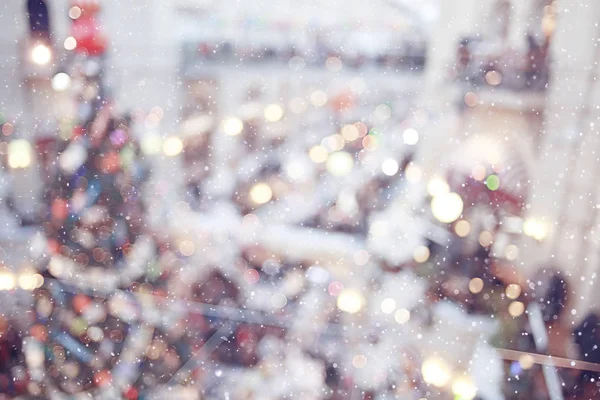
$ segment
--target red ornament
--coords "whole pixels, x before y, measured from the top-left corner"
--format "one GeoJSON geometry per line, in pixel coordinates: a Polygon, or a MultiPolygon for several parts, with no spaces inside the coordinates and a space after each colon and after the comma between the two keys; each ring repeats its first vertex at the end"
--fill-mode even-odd
{"type": "Polygon", "coordinates": [[[67,218],[68,214],[68,203],[65,199],[57,198],[52,202],[51,210],[51,214],[54,219],[57,220],[61,221],[67,218]]]}
{"type": "Polygon", "coordinates": [[[76,39],[77,45],[75,50],[81,53],[87,53],[88,55],[97,56],[103,54],[106,50],[107,40],[96,21],[93,15],[86,15],[88,16],[83,16],[74,21],[72,25],[72,36],[76,39]]]}
{"type": "Polygon", "coordinates": [[[112,381],[112,377],[110,371],[106,370],[102,370],[94,375],[94,383],[99,387],[107,385],[110,385],[112,381]]]}
{"type": "Polygon", "coordinates": [[[82,314],[85,310],[91,303],[91,302],[90,298],[85,295],[81,294],[78,294],[73,297],[72,304],[73,308],[78,314],[82,314]]]}
{"type": "Polygon", "coordinates": [[[124,393],[125,398],[129,400],[136,400],[138,397],[138,393],[137,389],[133,387],[129,387],[124,393]]]}

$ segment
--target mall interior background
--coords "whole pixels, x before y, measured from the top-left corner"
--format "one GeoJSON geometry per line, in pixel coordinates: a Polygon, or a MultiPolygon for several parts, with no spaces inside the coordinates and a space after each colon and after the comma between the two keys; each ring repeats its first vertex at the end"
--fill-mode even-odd
{"type": "MultiPolygon", "coordinates": [[[[250,125],[265,105],[276,104],[263,117],[274,123],[265,130],[269,145],[284,137],[298,148],[311,147],[313,131],[330,135],[328,126],[362,121],[384,132],[399,132],[375,151],[378,156],[410,154],[404,174],[415,187],[392,202],[387,209],[420,208],[419,199],[436,194],[436,183],[460,194],[466,207],[462,219],[474,221],[464,236],[488,248],[498,261],[501,278],[525,288],[536,283],[541,270],[559,270],[570,288],[566,325],[574,327],[599,306],[597,276],[600,265],[600,195],[594,173],[599,165],[600,141],[596,127],[600,113],[600,89],[597,82],[600,3],[593,1],[504,0],[414,1],[395,0],[361,1],[280,1],[272,4],[205,0],[84,1],[46,0],[52,28],[52,66],[36,65],[30,58],[30,30],[25,2],[10,1],[0,5],[0,112],[13,128],[1,141],[24,139],[31,145],[31,163],[4,167],[1,172],[3,202],[0,231],[3,265],[15,274],[34,263],[35,222],[19,226],[24,221],[36,221],[44,197],[44,144],[64,131],[63,123],[77,115],[78,106],[69,90],[56,89],[55,74],[72,68],[68,41],[72,34],[72,4],[99,6],[98,20],[107,44],[104,56],[106,86],[117,113],[134,113],[140,121],[135,134],[140,142],[177,137],[186,145],[183,155],[151,158],[152,172],[161,196],[149,196],[150,222],[165,241],[189,235],[206,239],[213,246],[225,246],[217,234],[209,241],[206,231],[231,233],[238,222],[228,222],[228,211],[214,207],[196,222],[191,199],[180,206],[196,182],[204,196],[218,198],[240,190],[229,184],[240,170],[257,168],[251,162],[235,164],[241,152],[231,140],[238,120],[250,125]],[[481,181],[494,193],[482,195],[469,188],[481,181]],[[490,171],[500,181],[500,189],[487,177],[490,171]]],[[[423,215],[407,219],[391,210],[376,217],[386,221],[371,220],[364,244],[372,254],[394,265],[417,257],[414,248],[430,241],[444,246],[447,234],[423,215]],[[372,238],[394,234],[406,238],[399,250],[372,238]],[[404,221],[405,226],[392,227],[389,221],[404,221]]],[[[336,274],[345,275],[333,259],[356,258],[356,247],[338,242],[304,243],[301,236],[264,228],[262,245],[271,252],[290,254],[312,252],[336,274]]],[[[291,208],[302,214],[302,200],[272,207],[274,225],[297,224],[299,218],[281,211],[291,208]]],[[[0,292],[17,310],[29,301],[27,292],[0,292]]],[[[261,138],[252,145],[265,148],[261,138]]],[[[462,237],[457,224],[450,228],[462,237]]],[[[387,166],[396,173],[398,163],[387,166]]],[[[10,157],[8,144],[2,152],[10,157]]]]}

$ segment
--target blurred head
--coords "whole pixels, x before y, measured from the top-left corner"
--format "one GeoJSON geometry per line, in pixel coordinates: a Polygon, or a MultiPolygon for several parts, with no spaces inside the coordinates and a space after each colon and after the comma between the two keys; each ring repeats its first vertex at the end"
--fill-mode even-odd
{"type": "Polygon", "coordinates": [[[562,272],[554,268],[541,268],[532,281],[534,285],[532,296],[539,304],[545,322],[551,323],[558,320],[562,314],[568,300],[568,286],[566,278],[562,272]]]}

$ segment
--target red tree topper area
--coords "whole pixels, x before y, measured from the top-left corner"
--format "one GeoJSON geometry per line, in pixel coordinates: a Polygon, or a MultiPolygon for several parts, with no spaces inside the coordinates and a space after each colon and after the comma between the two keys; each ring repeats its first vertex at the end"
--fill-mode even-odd
{"type": "Polygon", "coordinates": [[[81,8],[81,15],[73,21],[71,34],[77,42],[76,51],[93,56],[99,56],[106,52],[107,40],[98,23],[96,17],[100,10],[99,4],[94,1],[74,1],[71,5],[81,8]]]}

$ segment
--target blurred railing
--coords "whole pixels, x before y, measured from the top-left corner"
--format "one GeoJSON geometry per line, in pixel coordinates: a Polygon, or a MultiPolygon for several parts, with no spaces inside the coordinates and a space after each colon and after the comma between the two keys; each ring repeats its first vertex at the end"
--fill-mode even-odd
{"type": "Polygon", "coordinates": [[[528,47],[526,51],[520,52],[507,48],[498,43],[475,38],[463,38],[460,42],[457,49],[456,72],[456,79],[476,87],[497,87],[513,91],[544,91],[548,83],[549,73],[548,40],[541,44],[531,37],[528,40],[528,47]]]}
{"type": "Polygon", "coordinates": [[[387,46],[386,50],[372,54],[358,50],[344,51],[343,46],[333,46],[320,43],[316,43],[309,48],[300,49],[291,43],[282,45],[238,44],[226,41],[205,41],[203,42],[187,42],[182,47],[182,69],[184,73],[200,63],[219,63],[228,62],[257,64],[262,63],[298,63],[308,66],[326,66],[335,70],[338,64],[353,68],[368,66],[419,71],[424,69],[426,61],[426,51],[425,44],[416,45],[409,42],[405,42],[397,46],[387,46]]]}

